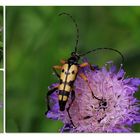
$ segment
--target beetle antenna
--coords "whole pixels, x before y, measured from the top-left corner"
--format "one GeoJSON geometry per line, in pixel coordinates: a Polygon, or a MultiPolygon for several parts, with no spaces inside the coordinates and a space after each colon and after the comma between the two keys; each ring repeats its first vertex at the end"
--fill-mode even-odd
{"type": "Polygon", "coordinates": [[[77,48],[79,40],[79,29],[76,21],[73,17],[73,16],[67,13],[63,12],[59,14],[59,16],[64,15],[66,15],[70,17],[75,25],[77,34],[76,37],[75,49],[75,53],[77,53],[77,48]]]}
{"type": "Polygon", "coordinates": [[[122,60],[122,65],[124,62],[124,58],[123,54],[119,51],[115,49],[111,48],[98,48],[91,50],[87,52],[80,55],[78,56],[82,57],[80,56],[84,56],[92,52],[95,52],[101,50],[110,50],[116,52],[121,56],[122,60]]]}

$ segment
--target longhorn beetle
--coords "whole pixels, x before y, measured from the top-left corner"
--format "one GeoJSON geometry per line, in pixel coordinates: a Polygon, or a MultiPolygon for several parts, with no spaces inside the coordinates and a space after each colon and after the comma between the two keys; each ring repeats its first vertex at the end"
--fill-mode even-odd
{"type": "MultiPolygon", "coordinates": [[[[73,86],[76,79],[78,73],[81,68],[88,66],[90,66],[91,69],[94,70],[94,67],[89,64],[88,62],[83,62],[85,63],[79,64],[78,62],[82,56],[84,56],[92,52],[94,52],[100,50],[110,50],[118,53],[122,58],[122,63],[124,60],[124,58],[122,54],[118,50],[110,48],[98,48],[94,49],[82,54],[79,54],[77,51],[78,44],[79,38],[79,31],[78,26],[75,20],[70,14],[63,12],[64,13],[60,13],[59,16],[65,15],[71,18],[73,22],[75,25],[77,34],[76,37],[75,49],[74,52],[72,52],[70,57],[65,61],[63,60],[61,61],[62,65],[63,66],[53,66],[53,70],[57,76],[60,80],[59,85],[48,91],[47,96],[47,104],[48,110],[46,113],[50,110],[49,100],[49,96],[54,92],[58,90],[59,94],[58,96],[59,104],[60,111],[64,111],[65,109],[66,104],[68,100],[69,95],[71,94],[71,102],[67,110],[70,120],[74,127],[69,111],[69,110],[73,102],[75,97],[75,93],[74,88],[73,86]],[[59,74],[58,74],[57,70],[61,70],[60,76],[59,74]]],[[[90,87],[88,80],[84,73],[79,73],[79,75],[86,83],[87,81],[88,86],[91,91],[93,98],[94,98],[101,101],[102,103],[103,104],[107,103],[102,99],[97,98],[94,94],[90,87]]]]}

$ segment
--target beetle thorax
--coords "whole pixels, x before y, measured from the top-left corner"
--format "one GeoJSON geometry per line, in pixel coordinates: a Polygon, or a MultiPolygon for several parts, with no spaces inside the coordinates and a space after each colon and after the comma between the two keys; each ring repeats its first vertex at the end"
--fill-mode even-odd
{"type": "Polygon", "coordinates": [[[78,54],[74,52],[73,53],[72,51],[71,56],[68,60],[68,64],[71,65],[75,64],[76,65],[77,65],[80,58],[78,54]]]}

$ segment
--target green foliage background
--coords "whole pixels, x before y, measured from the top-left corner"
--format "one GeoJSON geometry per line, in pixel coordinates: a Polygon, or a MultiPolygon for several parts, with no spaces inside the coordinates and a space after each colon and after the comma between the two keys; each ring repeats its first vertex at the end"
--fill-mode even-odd
{"type": "Polygon", "coordinates": [[[3,132],[3,73],[4,72],[0,71],[0,133],[3,132]]]}
{"type": "MultiPolygon", "coordinates": [[[[69,18],[64,16],[58,17],[57,15],[62,12],[68,12],[76,19],[80,30],[79,51],[84,52],[99,47],[111,47],[120,50],[123,54],[125,58],[124,66],[127,76],[132,77],[140,77],[140,64],[139,66],[140,56],[140,7],[6,7],[6,31],[7,55],[6,53],[7,61],[7,87],[6,118],[6,128],[7,132],[58,132],[59,128],[61,128],[62,124],[61,122],[46,119],[44,114],[46,110],[45,96],[46,96],[48,86],[58,81],[56,77],[52,75],[52,66],[58,64],[61,59],[69,57],[74,48],[75,42],[75,26],[69,18]]],[[[110,51],[103,51],[87,56],[90,60],[91,63],[101,66],[106,62],[112,60],[118,65],[118,70],[121,59],[119,55],[110,51]]],[[[140,132],[140,125],[136,125],[134,128],[134,132],[140,132]]],[[[140,97],[140,92],[136,95],[140,97]]]]}

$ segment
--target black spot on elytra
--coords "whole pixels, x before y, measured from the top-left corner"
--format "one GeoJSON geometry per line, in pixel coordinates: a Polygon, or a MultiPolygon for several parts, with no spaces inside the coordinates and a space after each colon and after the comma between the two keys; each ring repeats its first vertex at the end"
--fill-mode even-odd
{"type": "Polygon", "coordinates": [[[71,81],[67,84],[72,87],[74,82],[75,81],[71,81]]]}
{"type": "Polygon", "coordinates": [[[72,74],[75,74],[75,71],[72,71],[72,74]]]}

